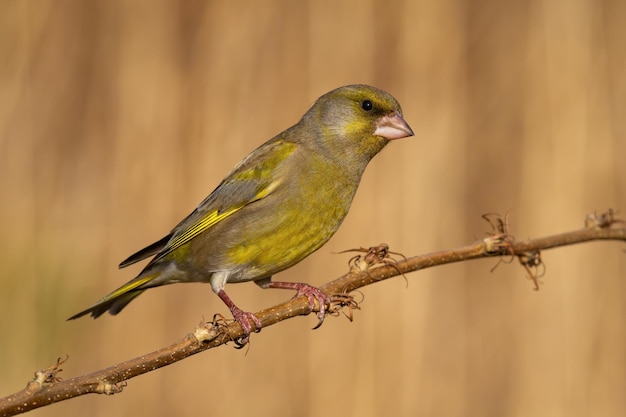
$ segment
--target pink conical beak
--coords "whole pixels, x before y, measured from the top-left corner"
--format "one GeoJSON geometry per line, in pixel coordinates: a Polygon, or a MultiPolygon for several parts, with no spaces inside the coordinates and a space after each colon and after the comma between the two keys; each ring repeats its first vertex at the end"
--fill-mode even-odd
{"type": "Polygon", "coordinates": [[[399,139],[415,135],[413,131],[403,118],[399,112],[396,112],[380,118],[375,131],[373,135],[381,136],[389,140],[399,139]]]}

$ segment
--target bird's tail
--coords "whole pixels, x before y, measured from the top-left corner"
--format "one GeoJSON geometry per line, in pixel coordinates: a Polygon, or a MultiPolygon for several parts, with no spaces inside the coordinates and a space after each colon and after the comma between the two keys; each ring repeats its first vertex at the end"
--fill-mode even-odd
{"type": "Polygon", "coordinates": [[[151,281],[159,275],[159,273],[140,276],[130,281],[101,299],[92,306],[70,317],[66,320],[73,320],[83,316],[89,314],[95,319],[107,311],[114,316],[121,311],[125,306],[147,289],[145,284],[151,281]]]}

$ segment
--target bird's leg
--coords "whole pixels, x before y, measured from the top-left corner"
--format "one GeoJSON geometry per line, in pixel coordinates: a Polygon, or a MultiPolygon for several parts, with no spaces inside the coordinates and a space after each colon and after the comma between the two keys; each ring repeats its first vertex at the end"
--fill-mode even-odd
{"type": "Polygon", "coordinates": [[[239,323],[243,330],[244,334],[240,341],[237,344],[243,347],[245,345],[249,342],[249,336],[253,329],[252,323],[254,323],[254,332],[260,332],[262,325],[261,321],[252,313],[243,311],[234,304],[234,303],[224,290],[219,290],[217,294],[230,310],[236,322],[239,323]]]}
{"type": "Polygon", "coordinates": [[[319,311],[317,315],[319,322],[313,329],[319,328],[323,323],[326,313],[326,303],[330,304],[331,298],[320,289],[305,283],[283,282],[274,282],[269,279],[255,281],[255,283],[264,289],[268,288],[289,289],[296,290],[297,294],[293,297],[296,298],[303,295],[307,297],[309,304],[309,313],[315,309],[316,301],[319,305],[319,311]]]}

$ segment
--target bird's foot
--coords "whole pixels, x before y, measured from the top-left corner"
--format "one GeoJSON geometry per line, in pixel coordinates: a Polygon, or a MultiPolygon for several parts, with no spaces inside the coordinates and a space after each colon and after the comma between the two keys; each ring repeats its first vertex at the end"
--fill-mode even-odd
{"type": "Polygon", "coordinates": [[[243,331],[243,335],[235,341],[238,348],[242,348],[249,343],[249,337],[253,329],[253,322],[254,324],[254,332],[260,332],[262,325],[261,321],[251,312],[245,312],[235,306],[230,309],[236,322],[239,323],[243,331]]]}
{"type": "Polygon", "coordinates": [[[306,296],[309,303],[309,309],[307,314],[315,310],[316,306],[316,301],[319,306],[317,316],[319,320],[318,324],[313,329],[319,328],[323,323],[326,313],[326,304],[330,305],[331,299],[325,292],[318,288],[304,283],[282,282],[267,282],[269,283],[264,283],[263,288],[269,288],[292,289],[298,291],[294,298],[302,296],[306,296]]]}
{"type": "Polygon", "coordinates": [[[239,323],[243,331],[243,335],[235,340],[235,342],[238,348],[242,348],[249,343],[249,337],[252,331],[256,332],[260,332],[262,325],[261,321],[252,313],[244,311],[237,307],[224,290],[219,290],[218,295],[228,307],[236,322],[239,323]],[[252,328],[254,323],[254,329],[252,328]]]}
{"type": "Polygon", "coordinates": [[[326,304],[330,304],[331,299],[328,295],[318,288],[304,283],[300,283],[297,291],[296,298],[303,295],[307,297],[309,304],[309,313],[315,309],[316,305],[316,300],[319,306],[319,310],[317,314],[319,321],[317,325],[313,329],[319,328],[323,323],[326,313],[326,304]]]}

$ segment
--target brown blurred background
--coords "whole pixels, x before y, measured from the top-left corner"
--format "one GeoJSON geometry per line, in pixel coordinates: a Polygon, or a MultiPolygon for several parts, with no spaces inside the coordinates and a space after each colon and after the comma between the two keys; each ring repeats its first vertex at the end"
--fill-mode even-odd
{"type": "MultiPolygon", "coordinates": [[[[21,389],[34,372],[69,354],[62,377],[84,374],[169,344],[191,331],[200,320],[227,310],[207,285],[179,285],[148,291],[119,316],[65,322],[67,318],[134,276],[141,266],[119,271],[115,265],[132,252],[161,237],[215,187],[232,166],[255,147],[297,121],[316,97],[344,83],[368,83],[390,91],[401,103],[417,137],[392,143],[369,166],[347,221],[327,246],[279,278],[321,284],[346,272],[349,255],[332,252],[384,242],[407,256],[463,245],[483,236],[490,227],[479,217],[486,212],[510,213],[512,233],[520,240],[582,227],[585,214],[613,207],[626,216],[626,4],[623,0],[531,1],[478,0],[336,1],[40,1],[12,0],[0,4],[0,397],[21,389]]],[[[362,290],[365,300],[353,323],[334,317],[314,332],[315,317],[297,318],[254,335],[248,352],[222,347],[131,381],[122,395],[84,397],[35,411],[32,416],[162,416],[199,414],[229,416],[623,416],[626,412],[626,245],[605,241],[543,252],[547,272],[537,293],[516,262],[501,265],[491,274],[494,259],[444,267],[410,274],[408,288],[400,277],[362,290]]],[[[240,307],[254,311],[290,298],[286,291],[262,290],[250,283],[228,287],[240,307]]]]}

